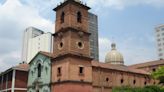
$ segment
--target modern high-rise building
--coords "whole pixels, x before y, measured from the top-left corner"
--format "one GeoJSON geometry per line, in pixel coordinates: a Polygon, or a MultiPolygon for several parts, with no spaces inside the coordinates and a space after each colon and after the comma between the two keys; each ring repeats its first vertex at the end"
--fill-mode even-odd
{"type": "Polygon", "coordinates": [[[34,56],[40,51],[52,52],[52,48],[53,42],[52,44],[53,38],[51,33],[45,33],[42,31],[38,29],[33,27],[30,27],[28,28],[24,31],[23,42],[22,59],[22,61],[29,63],[34,56]]]}
{"type": "Polygon", "coordinates": [[[159,59],[164,59],[164,25],[159,25],[161,26],[156,27],[155,33],[157,46],[157,50],[159,59]]]}
{"type": "Polygon", "coordinates": [[[89,24],[88,22],[89,26],[89,32],[91,33],[90,40],[90,53],[91,57],[98,61],[99,61],[99,53],[98,38],[98,20],[97,15],[93,14],[94,13],[89,13],[88,17],[89,15],[89,24]]]}

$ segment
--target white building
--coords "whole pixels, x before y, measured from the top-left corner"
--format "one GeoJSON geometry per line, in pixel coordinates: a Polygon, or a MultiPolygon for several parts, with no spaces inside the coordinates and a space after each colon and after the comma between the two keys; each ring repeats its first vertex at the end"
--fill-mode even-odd
{"type": "Polygon", "coordinates": [[[159,25],[161,26],[156,27],[155,36],[156,36],[157,46],[157,50],[159,59],[164,59],[164,25],[159,25]]]}
{"type": "Polygon", "coordinates": [[[29,63],[34,56],[40,51],[52,52],[53,38],[51,33],[45,33],[42,31],[38,29],[33,27],[31,27],[27,28],[24,32],[23,41],[22,58],[22,61],[29,63]]]}

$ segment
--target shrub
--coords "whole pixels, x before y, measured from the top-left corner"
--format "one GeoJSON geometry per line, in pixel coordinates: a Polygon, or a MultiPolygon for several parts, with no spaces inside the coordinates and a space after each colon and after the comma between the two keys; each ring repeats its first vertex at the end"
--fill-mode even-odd
{"type": "Polygon", "coordinates": [[[160,88],[159,86],[146,86],[143,88],[135,88],[129,87],[125,86],[127,87],[117,87],[112,90],[112,92],[164,92],[164,88],[160,88]]]}

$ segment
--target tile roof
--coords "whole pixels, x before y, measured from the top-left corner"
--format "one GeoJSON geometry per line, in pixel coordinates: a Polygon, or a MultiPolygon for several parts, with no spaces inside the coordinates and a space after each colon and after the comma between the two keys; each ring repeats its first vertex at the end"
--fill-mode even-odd
{"type": "Polygon", "coordinates": [[[2,74],[5,74],[13,70],[26,71],[30,70],[29,69],[29,64],[25,63],[20,63],[19,65],[12,67],[0,73],[0,77],[2,74]]]}
{"type": "Polygon", "coordinates": [[[128,72],[140,74],[149,75],[150,73],[140,69],[136,69],[128,67],[129,66],[119,65],[115,65],[103,63],[94,61],[92,61],[92,66],[97,67],[109,69],[114,70],[125,72],[128,72]]]}
{"type": "Polygon", "coordinates": [[[28,71],[29,69],[29,64],[25,63],[22,63],[16,66],[12,67],[12,69],[21,70],[28,71]]]}
{"type": "Polygon", "coordinates": [[[54,54],[49,52],[40,51],[39,53],[40,53],[51,58],[54,58],[54,54]]]}
{"type": "Polygon", "coordinates": [[[141,68],[150,66],[163,65],[164,65],[164,60],[155,60],[157,61],[152,61],[144,63],[136,64],[128,66],[128,67],[133,68],[141,68]]]}

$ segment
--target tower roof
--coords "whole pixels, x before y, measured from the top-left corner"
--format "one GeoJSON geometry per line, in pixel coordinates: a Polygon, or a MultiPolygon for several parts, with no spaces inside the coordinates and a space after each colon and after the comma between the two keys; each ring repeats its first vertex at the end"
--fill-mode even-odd
{"type": "Polygon", "coordinates": [[[111,45],[111,51],[107,53],[106,57],[105,58],[105,62],[107,63],[119,65],[123,65],[124,63],[123,57],[121,53],[117,51],[116,46],[115,42],[114,44],[113,42],[111,45]]]}
{"type": "Polygon", "coordinates": [[[56,11],[61,8],[68,4],[73,3],[71,4],[79,5],[84,8],[88,10],[91,8],[89,7],[85,4],[84,4],[79,0],[64,0],[64,2],[63,3],[59,3],[61,4],[59,5],[55,8],[52,10],[56,11]]]}

